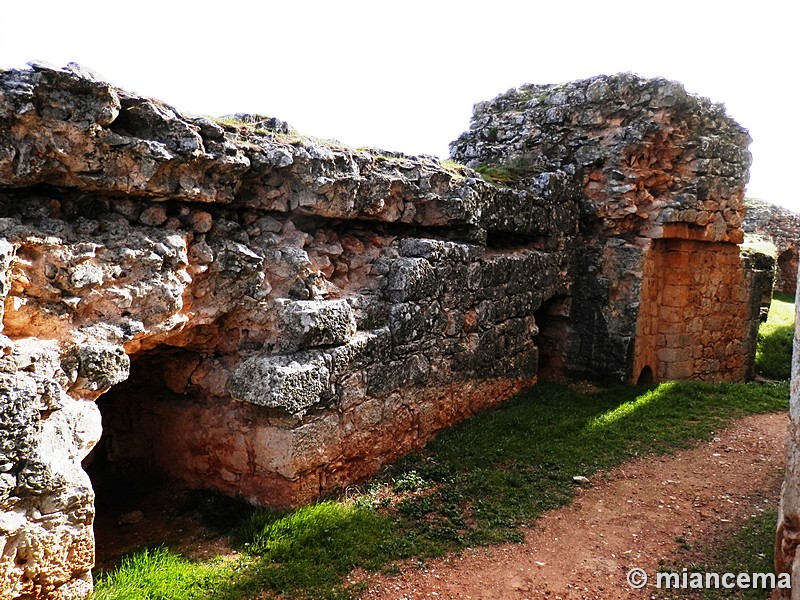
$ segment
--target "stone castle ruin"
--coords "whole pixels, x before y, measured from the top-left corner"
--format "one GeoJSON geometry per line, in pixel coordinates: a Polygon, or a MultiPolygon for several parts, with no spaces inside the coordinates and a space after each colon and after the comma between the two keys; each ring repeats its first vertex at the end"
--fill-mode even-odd
{"type": "Polygon", "coordinates": [[[254,116],[217,120],[187,117],[163,103],[116,89],[74,64],[62,70],[38,64],[29,70],[0,71],[0,349],[0,598],[83,598],[90,592],[94,552],[94,493],[87,469],[130,464],[192,487],[218,490],[256,504],[285,507],[305,502],[371,475],[383,464],[421,446],[438,431],[546,377],[572,369],[635,383],[672,379],[741,380],[751,376],[761,298],[772,282],[771,261],[740,254],[749,136],[719,105],[689,94],[676,82],[624,74],[548,86],[526,85],[476,106],[471,128],[451,145],[453,162],[373,150],[358,150],[297,136],[281,121],[254,116]]]}

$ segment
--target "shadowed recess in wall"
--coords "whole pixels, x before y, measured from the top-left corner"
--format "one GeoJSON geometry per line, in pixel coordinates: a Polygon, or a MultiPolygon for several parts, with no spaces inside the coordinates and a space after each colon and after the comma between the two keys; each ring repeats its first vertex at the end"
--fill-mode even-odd
{"type": "Polygon", "coordinates": [[[688,93],[676,82],[621,73],[556,85],[525,85],[476,106],[471,128],[451,145],[454,162],[345,146],[299,135],[281,122],[260,116],[213,119],[186,116],[164,103],[115,88],[73,63],[63,69],[38,64],[27,70],[0,71],[0,296],[2,311],[0,470],[0,597],[85,597],[91,589],[94,506],[90,480],[80,464],[100,440],[91,469],[145,474],[165,476],[171,486],[215,490],[257,505],[284,508],[308,502],[375,474],[381,466],[421,447],[439,432],[537,382],[537,378],[576,371],[632,383],[647,364],[655,379],[741,380],[751,372],[760,307],[773,265],[740,255],[749,136],[719,105],[688,93]],[[484,164],[513,171],[513,176],[486,182],[474,168],[484,164]],[[685,264],[690,254],[698,259],[695,271],[685,264]]]}

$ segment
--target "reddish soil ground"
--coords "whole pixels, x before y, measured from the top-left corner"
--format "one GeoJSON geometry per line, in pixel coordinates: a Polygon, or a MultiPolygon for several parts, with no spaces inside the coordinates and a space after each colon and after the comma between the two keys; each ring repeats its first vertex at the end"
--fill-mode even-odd
{"type": "MultiPolygon", "coordinates": [[[[398,576],[356,575],[353,581],[368,578],[371,584],[365,600],[437,600],[636,599],[661,597],[652,585],[633,591],[626,582],[627,571],[637,566],[653,577],[659,566],[703,562],[704,556],[692,556],[684,547],[703,548],[733,530],[746,518],[777,506],[782,478],[787,417],[784,413],[748,417],[697,448],[662,457],[649,457],[629,462],[608,473],[595,476],[571,505],[545,514],[527,533],[524,543],[482,548],[427,562],[424,568],[404,564],[398,576]]],[[[115,566],[122,554],[133,548],[160,542],[190,557],[201,558],[234,554],[224,536],[203,526],[196,511],[185,509],[188,493],[158,486],[158,493],[127,494],[108,511],[98,511],[97,528],[99,569],[115,566]],[[134,509],[142,509],[141,522],[119,526],[118,520],[134,509]]]]}
{"type": "Polygon", "coordinates": [[[700,546],[734,524],[769,508],[777,507],[783,468],[787,415],[773,414],[745,418],[700,447],[665,457],[650,457],[625,464],[603,476],[595,477],[570,506],[547,513],[528,531],[524,543],[480,549],[428,562],[424,568],[406,567],[399,576],[373,578],[365,598],[372,600],[413,600],[433,598],[440,600],[629,599],[656,598],[658,590],[651,584],[640,590],[631,589],[625,579],[630,568],[642,568],[653,578],[661,565],[672,566],[683,544],[700,546]]]}

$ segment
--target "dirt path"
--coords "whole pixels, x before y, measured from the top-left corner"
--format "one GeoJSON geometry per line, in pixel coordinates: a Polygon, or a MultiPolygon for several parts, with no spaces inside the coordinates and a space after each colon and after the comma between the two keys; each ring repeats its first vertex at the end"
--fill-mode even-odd
{"type": "Polygon", "coordinates": [[[748,417],[700,447],[669,456],[633,461],[595,479],[570,506],[545,514],[527,534],[524,543],[481,549],[429,562],[424,570],[410,567],[398,576],[376,578],[365,597],[371,600],[413,600],[428,598],[461,600],[548,599],[611,599],[650,598],[655,590],[649,584],[644,590],[632,590],[625,581],[630,568],[640,567],[653,577],[663,560],[669,566],[682,538],[690,543],[709,538],[724,523],[749,517],[766,508],[777,507],[783,464],[787,417],[783,413],[748,417]]]}

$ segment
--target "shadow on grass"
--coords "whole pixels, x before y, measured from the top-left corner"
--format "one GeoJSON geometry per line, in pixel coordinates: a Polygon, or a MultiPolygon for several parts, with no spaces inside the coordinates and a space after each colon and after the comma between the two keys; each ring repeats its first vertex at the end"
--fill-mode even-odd
{"type": "Polygon", "coordinates": [[[391,551],[391,541],[394,534],[391,520],[374,511],[348,503],[329,501],[307,506],[288,512],[259,511],[244,523],[238,535],[243,539],[250,539],[246,548],[256,561],[223,593],[218,593],[214,598],[231,599],[258,597],[253,595],[265,589],[299,598],[346,598],[348,592],[334,588],[355,568],[376,569],[395,557],[395,552],[391,551]]]}
{"type": "Polygon", "coordinates": [[[788,379],[791,374],[791,359],[793,347],[794,331],[794,325],[778,325],[770,327],[762,327],[759,336],[759,347],[756,355],[755,366],[757,371],[767,377],[774,379],[788,379]]]}
{"type": "Polygon", "coordinates": [[[593,394],[579,394],[564,384],[541,383],[491,411],[487,411],[440,434],[423,452],[402,459],[348,500],[323,502],[286,513],[257,511],[237,529],[249,557],[235,564],[220,564],[217,578],[200,569],[205,578],[187,593],[185,584],[179,594],[103,596],[107,598],[210,598],[230,600],[281,596],[285,598],[343,599],[359,595],[360,587],[345,584],[353,568],[380,569],[397,560],[415,557],[421,560],[467,547],[524,539],[521,527],[531,524],[542,512],[567,504],[574,495],[573,475],[591,476],[645,453],[666,453],[693,445],[741,415],[787,410],[788,383],[769,384],[726,384],[670,383],[648,388],[615,386],[593,394]]]}
{"type": "Polygon", "coordinates": [[[762,324],[759,329],[757,350],[755,360],[755,371],[768,378],[781,380],[788,379],[791,373],[791,361],[793,346],[795,313],[794,298],[787,294],[775,293],[773,297],[767,322],[762,324]]]}

